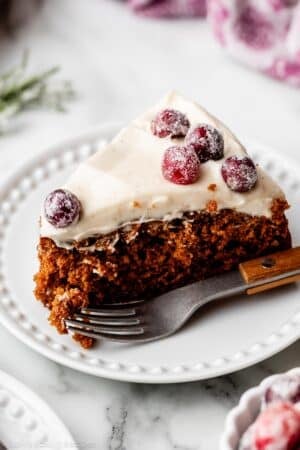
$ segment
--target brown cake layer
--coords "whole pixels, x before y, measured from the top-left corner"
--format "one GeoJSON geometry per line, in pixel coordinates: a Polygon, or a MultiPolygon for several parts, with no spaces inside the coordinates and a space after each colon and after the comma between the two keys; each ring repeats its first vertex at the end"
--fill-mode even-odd
{"type": "MultiPolygon", "coordinates": [[[[91,238],[74,244],[74,248],[70,250],[59,247],[50,239],[45,237],[40,239],[39,248],[40,269],[35,278],[36,286],[35,295],[50,311],[50,322],[61,334],[66,332],[64,320],[83,307],[96,307],[102,302],[119,301],[156,295],[177,287],[233,269],[242,261],[291,247],[291,240],[284,212],[288,206],[285,201],[277,200],[273,203],[271,219],[259,216],[254,216],[229,210],[216,211],[216,204],[211,201],[206,211],[187,213],[183,218],[170,221],[156,221],[126,226],[108,235],[91,238]]],[[[92,345],[92,339],[77,335],[75,337],[85,349],[92,345]]]]}

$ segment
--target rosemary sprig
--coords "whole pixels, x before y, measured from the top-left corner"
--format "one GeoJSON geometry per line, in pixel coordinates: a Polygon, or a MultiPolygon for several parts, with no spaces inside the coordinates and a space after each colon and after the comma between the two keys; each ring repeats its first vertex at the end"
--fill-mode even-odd
{"type": "Polygon", "coordinates": [[[0,133],[5,131],[9,119],[20,112],[35,107],[47,107],[59,111],[65,111],[65,103],[74,97],[74,92],[71,83],[67,81],[62,81],[55,86],[53,83],[49,84],[49,78],[59,72],[60,68],[56,66],[44,72],[31,76],[27,76],[28,57],[28,53],[25,53],[20,64],[7,72],[0,75],[0,133]]]}

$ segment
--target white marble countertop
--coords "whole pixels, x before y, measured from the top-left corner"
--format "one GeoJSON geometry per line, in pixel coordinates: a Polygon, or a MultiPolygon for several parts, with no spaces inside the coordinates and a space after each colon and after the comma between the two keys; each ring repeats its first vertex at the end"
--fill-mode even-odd
{"type": "MultiPolygon", "coordinates": [[[[136,18],[127,11],[121,2],[110,0],[45,0],[44,6],[23,30],[9,39],[0,41],[0,69],[7,67],[19,58],[24,48],[30,48],[33,70],[60,63],[63,69],[62,76],[73,80],[78,96],[69,107],[69,113],[60,115],[52,112],[32,112],[20,116],[9,133],[0,139],[0,184],[32,155],[42,152],[45,147],[102,122],[126,120],[154,102],[172,87],[198,100],[227,123],[239,135],[248,136],[267,144],[292,157],[300,159],[300,93],[248,70],[229,59],[215,44],[205,23],[199,21],[155,22],[136,18]]],[[[175,386],[138,385],[104,380],[81,374],[51,362],[27,348],[0,328],[0,367],[31,387],[49,403],[70,429],[77,441],[80,449],[135,450],[216,450],[227,411],[237,402],[241,393],[271,373],[287,370],[300,364],[300,342],[259,365],[232,375],[207,381],[175,386]]]]}

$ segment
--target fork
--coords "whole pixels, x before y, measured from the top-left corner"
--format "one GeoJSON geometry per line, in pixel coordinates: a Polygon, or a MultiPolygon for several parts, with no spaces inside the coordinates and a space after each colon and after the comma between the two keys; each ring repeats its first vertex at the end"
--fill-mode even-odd
{"type": "Polygon", "coordinates": [[[194,314],[200,308],[210,302],[244,293],[251,295],[300,280],[300,247],[276,253],[267,257],[259,258],[240,264],[238,270],[230,272],[203,280],[169,292],[147,301],[140,300],[123,303],[107,304],[95,309],[85,308],[65,321],[68,331],[97,339],[107,339],[113,341],[127,343],[138,342],[142,343],[164,338],[178,331],[194,314]]]}

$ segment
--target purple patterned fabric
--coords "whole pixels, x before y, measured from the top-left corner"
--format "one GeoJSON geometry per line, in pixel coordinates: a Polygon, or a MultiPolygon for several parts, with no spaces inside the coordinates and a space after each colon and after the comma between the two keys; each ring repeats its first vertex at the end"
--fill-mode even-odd
{"type": "Polygon", "coordinates": [[[206,11],[209,23],[217,40],[233,55],[245,63],[279,80],[288,82],[300,88],[300,0],[206,0],[157,0],[128,0],[130,7],[139,14],[150,17],[168,17],[166,18],[204,16],[206,11]]]}
{"type": "Polygon", "coordinates": [[[221,44],[233,55],[242,61],[279,80],[286,81],[300,88],[300,1],[294,0],[208,0],[208,19],[212,27],[214,34],[221,44]]]}
{"type": "Polygon", "coordinates": [[[166,18],[189,17],[204,17],[206,14],[206,0],[128,0],[130,7],[137,13],[145,16],[157,18],[166,18]]]}

